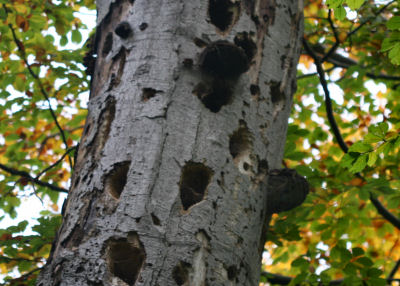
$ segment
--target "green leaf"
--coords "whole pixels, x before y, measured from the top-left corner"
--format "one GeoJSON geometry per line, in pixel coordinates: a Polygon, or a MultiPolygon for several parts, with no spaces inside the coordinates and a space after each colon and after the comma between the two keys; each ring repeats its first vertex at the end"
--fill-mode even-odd
{"type": "Polygon", "coordinates": [[[369,133],[364,137],[363,142],[368,143],[375,143],[379,142],[383,140],[383,138],[377,135],[372,133],[369,133]]]}
{"type": "Polygon", "coordinates": [[[383,272],[382,270],[375,268],[370,268],[367,273],[369,277],[374,277],[376,278],[380,276],[383,272]]]}
{"type": "Polygon", "coordinates": [[[291,263],[292,266],[295,267],[303,268],[304,269],[308,267],[309,263],[307,260],[302,257],[300,257],[298,258],[291,263]]]}
{"type": "Polygon", "coordinates": [[[349,262],[350,263],[347,263],[343,270],[343,272],[347,274],[348,275],[356,275],[357,273],[357,268],[353,263],[349,262]]]}
{"type": "Polygon", "coordinates": [[[327,0],[326,3],[329,8],[336,8],[341,5],[342,5],[342,4],[344,0],[327,0]]]}
{"type": "Polygon", "coordinates": [[[362,153],[368,152],[372,150],[372,146],[361,141],[358,141],[349,148],[349,152],[353,152],[362,153]]]}
{"type": "Polygon", "coordinates": [[[396,43],[393,48],[389,51],[389,57],[392,63],[398,65],[400,65],[400,42],[398,43],[396,43]]]}
{"type": "Polygon", "coordinates": [[[72,42],[76,43],[80,43],[82,40],[82,36],[80,32],[78,31],[80,30],[73,30],[72,33],[72,38],[71,36],[72,42]]]}
{"type": "Polygon", "coordinates": [[[370,152],[368,155],[368,160],[367,165],[370,167],[374,165],[378,157],[377,153],[373,152],[370,152]]]}
{"type": "Polygon", "coordinates": [[[393,30],[398,29],[400,29],[400,16],[393,16],[392,18],[387,21],[386,25],[389,29],[393,30]]]}
{"type": "Polygon", "coordinates": [[[370,258],[363,256],[365,257],[362,257],[356,260],[356,262],[360,263],[361,264],[366,267],[370,267],[374,264],[373,263],[370,258]]]}
{"type": "Polygon", "coordinates": [[[359,8],[360,8],[360,7],[364,2],[364,0],[347,0],[346,2],[350,9],[355,10],[359,8]]]}
{"type": "Polygon", "coordinates": [[[353,153],[354,154],[346,153],[341,160],[340,164],[341,166],[346,168],[350,168],[355,160],[356,160],[357,156],[357,155],[353,153]]]}
{"type": "Polygon", "coordinates": [[[353,257],[357,257],[362,255],[364,254],[364,250],[363,249],[359,247],[356,247],[352,249],[352,251],[353,257]]]}
{"type": "Polygon", "coordinates": [[[359,156],[353,165],[349,170],[350,172],[355,173],[362,171],[366,166],[367,164],[367,160],[368,154],[363,154],[359,156]]]}
{"type": "Polygon", "coordinates": [[[68,41],[68,38],[64,35],[62,35],[60,41],[60,45],[63,46],[67,45],[68,41]]]}
{"type": "Polygon", "coordinates": [[[340,6],[334,9],[334,14],[337,19],[341,21],[345,19],[347,14],[346,11],[343,6],[340,6]]]}

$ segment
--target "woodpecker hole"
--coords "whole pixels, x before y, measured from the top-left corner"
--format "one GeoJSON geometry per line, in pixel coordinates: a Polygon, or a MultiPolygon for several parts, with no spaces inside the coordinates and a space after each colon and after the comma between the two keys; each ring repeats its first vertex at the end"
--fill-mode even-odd
{"type": "Polygon", "coordinates": [[[183,63],[183,64],[186,68],[190,68],[193,67],[193,59],[189,58],[185,58],[182,63],[183,63]]]}
{"type": "Polygon", "coordinates": [[[258,162],[258,174],[267,174],[269,168],[268,163],[267,161],[263,159],[258,162]]]}
{"type": "Polygon", "coordinates": [[[103,44],[102,53],[103,57],[107,56],[111,50],[112,49],[113,41],[113,36],[111,32],[109,33],[108,33],[103,44]]]}
{"type": "Polygon", "coordinates": [[[232,85],[235,84],[228,80],[218,79],[212,79],[211,83],[201,82],[194,88],[193,93],[195,95],[199,98],[206,108],[215,113],[220,111],[223,106],[230,103],[233,91],[232,85]]]}
{"type": "Polygon", "coordinates": [[[260,95],[260,89],[258,85],[256,85],[252,84],[251,86],[250,84],[250,91],[251,95],[256,96],[260,95]]]}
{"type": "Polygon", "coordinates": [[[252,136],[245,125],[244,124],[230,136],[229,147],[230,153],[234,159],[239,156],[240,156],[240,154],[245,152],[251,149],[252,141],[252,136]]]}
{"type": "Polygon", "coordinates": [[[143,88],[142,91],[142,101],[146,102],[152,98],[156,96],[157,92],[161,92],[152,88],[143,88]]]}
{"type": "Polygon", "coordinates": [[[207,188],[211,180],[213,173],[211,169],[201,163],[189,162],[183,167],[180,183],[180,196],[183,208],[186,211],[193,205],[203,200],[206,194],[207,188]]]}
{"type": "Polygon", "coordinates": [[[85,270],[83,266],[78,266],[75,271],[76,274],[81,273],[85,270]]]}
{"type": "Polygon", "coordinates": [[[223,33],[229,29],[236,23],[239,18],[240,14],[240,1],[230,0],[209,0],[208,11],[210,19],[212,24],[217,27],[217,29],[223,33]]]}
{"type": "Polygon", "coordinates": [[[189,276],[189,269],[191,268],[190,264],[180,261],[174,268],[172,272],[172,276],[177,285],[187,285],[186,283],[188,282],[189,276]]]}
{"type": "Polygon", "coordinates": [[[232,265],[233,266],[228,267],[227,271],[228,277],[228,279],[232,281],[233,280],[236,278],[237,274],[237,272],[238,272],[236,267],[232,265]]]}
{"type": "Polygon", "coordinates": [[[241,173],[247,174],[249,175],[253,173],[253,169],[254,161],[252,157],[252,145],[253,137],[243,121],[241,121],[240,126],[230,137],[229,143],[229,147],[230,153],[233,159],[234,163],[241,173]]]}
{"type": "Polygon", "coordinates": [[[235,36],[234,41],[235,44],[243,49],[249,61],[250,62],[254,57],[257,51],[257,47],[253,40],[252,40],[251,36],[252,35],[247,32],[243,32],[239,33],[235,36]]]}
{"type": "Polygon", "coordinates": [[[107,253],[108,267],[113,276],[115,276],[119,278],[130,286],[134,286],[142,267],[145,260],[145,252],[137,234],[135,233],[129,233],[127,239],[114,239],[108,242],[107,249],[107,253]]]}
{"type": "Polygon", "coordinates": [[[271,99],[272,103],[276,104],[280,102],[285,100],[285,95],[284,93],[280,91],[280,88],[281,82],[272,82],[270,85],[270,89],[271,99]]]}
{"type": "Polygon", "coordinates": [[[115,105],[116,103],[114,97],[108,97],[106,100],[105,104],[106,108],[102,110],[99,119],[98,123],[99,127],[98,128],[98,132],[95,139],[95,150],[97,155],[99,155],[101,150],[102,150],[108,138],[111,129],[111,125],[114,119],[115,115],[115,110],[116,112],[115,105]]]}
{"type": "Polygon", "coordinates": [[[129,168],[130,164],[130,160],[125,162],[115,164],[113,170],[109,173],[106,175],[105,184],[105,190],[109,192],[112,197],[116,199],[119,199],[122,192],[126,184],[127,180],[127,175],[129,168]]]}
{"type": "Polygon", "coordinates": [[[110,91],[114,86],[118,86],[121,81],[121,77],[122,77],[128,51],[123,47],[122,47],[117,54],[113,57],[113,61],[110,69],[111,73],[110,82],[107,91],[110,91]]]}
{"type": "Polygon", "coordinates": [[[126,39],[132,35],[133,33],[132,29],[129,23],[125,21],[124,21],[120,23],[116,26],[115,32],[120,38],[125,39],[126,39]]]}
{"type": "Polygon", "coordinates": [[[249,61],[247,56],[245,52],[242,48],[235,45],[227,41],[219,40],[208,45],[203,51],[200,56],[199,60],[199,64],[202,70],[208,74],[213,76],[217,76],[223,78],[235,78],[239,76],[243,73],[247,71],[249,67],[249,61]]]}
{"type": "Polygon", "coordinates": [[[159,226],[161,225],[160,219],[153,213],[151,213],[151,216],[153,224],[159,226]]]}
{"type": "Polygon", "coordinates": [[[148,24],[144,22],[140,24],[139,27],[140,30],[143,31],[148,27],[148,24]]]}

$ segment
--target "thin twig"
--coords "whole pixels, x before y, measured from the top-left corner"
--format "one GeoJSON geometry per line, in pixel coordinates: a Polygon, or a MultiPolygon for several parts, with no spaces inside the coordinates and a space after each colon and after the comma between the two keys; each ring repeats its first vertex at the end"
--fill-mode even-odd
{"type": "Polygon", "coordinates": [[[339,47],[340,43],[340,39],[339,39],[336,27],[334,25],[332,18],[332,11],[333,10],[329,9],[328,16],[328,21],[334,35],[335,41],[335,43],[321,60],[322,63],[326,61],[326,59],[330,57],[336,50],[339,47]]]}
{"type": "Polygon", "coordinates": [[[54,163],[43,170],[35,177],[35,179],[39,179],[40,175],[41,176],[49,170],[56,166],[57,165],[61,162],[63,161],[63,160],[71,151],[76,149],[76,146],[68,148],[68,150],[63,154],[61,158],[54,163]]]}
{"type": "Polygon", "coordinates": [[[393,278],[398,270],[400,266],[400,258],[396,263],[395,265],[388,276],[387,279],[393,279],[393,278]]]}
{"type": "MultiPolygon", "coordinates": [[[[358,66],[362,69],[368,69],[368,67],[360,66],[358,62],[354,60],[341,55],[337,53],[333,53],[330,57],[325,59],[325,61],[330,63],[334,65],[335,67],[339,67],[347,69],[351,67],[352,66],[358,66]]],[[[366,72],[365,75],[370,78],[373,79],[392,80],[396,81],[400,81],[400,76],[395,76],[379,73],[380,74],[375,74],[371,72],[366,72]]],[[[325,48],[323,45],[319,44],[315,44],[310,46],[316,55],[324,57],[323,56],[325,53],[325,48]]]]}
{"type": "Polygon", "coordinates": [[[13,175],[16,175],[25,178],[29,181],[41,186],[43,186],[55,191],[59,192],[68,193],[68,190],[65,189],[51,184],[46,182],[41,181],[33,177],[27,172],[14,169],[2,164],[0,164],[0,169],[1,169],[13,175]]]}
{"type": "MultiPolygon", "coordinates": [[[[311,77],[319,74],[316,72],[315,73],[311,73],[300,75],[295,78],[298,80],[303,79],[309,77],[311,77]]],[[[334,70],[335,68],[339,68],[335,66],[333,67],[332,67],[328,69],[327,69],[324,71],[328,73],[334,70]]]]}

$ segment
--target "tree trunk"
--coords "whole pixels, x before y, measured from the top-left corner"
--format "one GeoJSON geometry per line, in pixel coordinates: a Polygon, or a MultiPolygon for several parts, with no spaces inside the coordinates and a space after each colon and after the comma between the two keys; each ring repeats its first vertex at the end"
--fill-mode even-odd
{"type": "Polygon", "coordinates": [[[295,78],[302,31],[302,1],[292,0],[180,0],[98,0],[98,22],[95,50],[97,55],[92,82],[89,112],[80,146],[70,192],[63,209],[64,220],[48,261],[39,278],[38,285],[187,285],[194,286],[217,285],[258,285],[261,255],[264,243],[263,228],[267,214],[266,185],[269,170],[280,167],[282,158],[292,95],[296,88],[295,78]]]}

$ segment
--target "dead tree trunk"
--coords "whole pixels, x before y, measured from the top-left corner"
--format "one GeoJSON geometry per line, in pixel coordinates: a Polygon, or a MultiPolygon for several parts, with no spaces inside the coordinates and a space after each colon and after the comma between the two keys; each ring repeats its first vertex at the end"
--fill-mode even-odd
{"type": "Polygon", "coordinates": [[[93,74],[88,118],[81,142],[69,196],[64,208],[64,220],[48,262],[39,279],[38,285],[188,285],[192,286],[219,285],[258,285],[261,253],[264,242],[262,231],[267,212],[266,185],[268,169],[280,168],[292,95],[296,88],[295,78],[302,31],[302,1],[294,0],[180,0],[98,0],[98,25],[95,43],[96,62],[93,74]]]}

